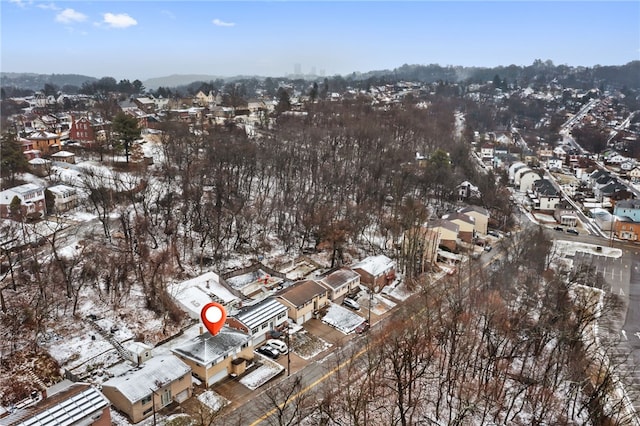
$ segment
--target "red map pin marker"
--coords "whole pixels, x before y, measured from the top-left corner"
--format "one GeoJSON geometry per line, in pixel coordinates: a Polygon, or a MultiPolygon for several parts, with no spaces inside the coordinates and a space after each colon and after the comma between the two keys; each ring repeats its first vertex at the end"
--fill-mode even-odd
{"type": "Polygon", "coordinates": [[[216,335],[221,329],[225,323],[226,319],[226,311],[224,307],[220,304],[216,302],[210,302],[204,306],[201,312],[201,319],[205,326],[212,336],[216,335]]]}

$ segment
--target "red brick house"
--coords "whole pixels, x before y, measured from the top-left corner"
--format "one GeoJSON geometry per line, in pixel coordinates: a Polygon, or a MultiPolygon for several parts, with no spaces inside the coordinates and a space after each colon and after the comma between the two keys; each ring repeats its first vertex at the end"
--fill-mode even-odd
{"type": "Polygon", "coordinates": [[[72,122],[71,127],[69,132],[69,136],[70,140],[82,142],[89,144],[96,141],[96,131],[94,125],[88,117],[84,116],[77,119],[74,118],[76,117],[72,117],[72,122]]]}
{"type": "Polygon", "coordinates": [[[393,282],[396,277],[396,262],[383,255],[379,255],[377,256],[370,256],[351,266],[351,269],[359,274],[361,283],[375,291],[379,291],[385,286],[393,282]]]}

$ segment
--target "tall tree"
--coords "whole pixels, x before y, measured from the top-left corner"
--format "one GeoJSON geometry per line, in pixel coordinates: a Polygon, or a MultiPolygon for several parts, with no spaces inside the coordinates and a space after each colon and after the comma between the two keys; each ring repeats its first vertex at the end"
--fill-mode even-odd
{"type": "Polygon", "coordinates": [[[22,148],[15,134],[11,133],[7,133],[0,138],[1,143],[0,148],[0,173],[3,178],[9,178],[9,181],[12,186],[15,184],[17,174],[28,170],[28,163],[22,151],[22,148]]]}
{"type": "Polygon", "coordinates": [[[112,130],[118,137],[121,147],[124,149],[127,163],[129,163],[129,157],[132,143],[138,138],[140,137],[141,130],[138,123],[138,120],[132,116],[123,112],[119,112],[115,117],[112,124],[112,130]]]}

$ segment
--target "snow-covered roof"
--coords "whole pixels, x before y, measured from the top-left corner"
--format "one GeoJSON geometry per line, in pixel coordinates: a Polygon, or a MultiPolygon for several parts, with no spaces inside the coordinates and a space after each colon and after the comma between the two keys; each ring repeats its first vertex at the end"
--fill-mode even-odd
{"type": "Polygon", "coordinates": [[[103,388],[110,387],[116,389],[126,398],[132,403],[134,403],[151,394],[151,389],[158,389],[159,385],[165,385],[178,379],[186,374],[190,373],[191,368],[177,357],[172,355],[151,358],[144,363],[137,369],[129,371],[121,376],[115,377],[103,383],[103,388]]]}
{"type": "Polygon", "coordinates": [[[50,161],[46,159],[42,158],[34,158],[28,161],[28,163],[32,165],[41,165],[50,163],[50,161]]]}
{"type": "Polygon", "coordinates": [[[59,184],[47,188],[50,192],[61,196],[64,196],[75,193],[78,191],[74,188],[63,184],[59,184]]]}
{"type": "Polygon", "coordinates": [[[213,272],[209,272],[192,279],[178,283],[175,283],[169,286],[169,292],[180,305],[189,313],[190,317],[196,319],[200,318],[200,313],[204,305],[212,301],[218,302],[228,307],[233,304],[238,302],[239,298],[237,297],[223,285],[220,283],[218,275],[213,272]]]}
{"type": "Polygon", "coordinates": [[[225,355],[232,353],[236,353],[238,349],[250,342],[251,338],[249,335],[226,326],[221,329],[219,333],[213,336],[208,332],[203,333],[191,339],[182,345],[171,350],[176,354],[204,365],[212,363],[216,364],[223,359],[225,355]]]}
{"type": "Polygon", "coordinates": [[[395,268],[395,262],[391,260],[391,259],[384,255],[379,255],[377,256],[370,256],[355,264],[350,267],[353,269],[360,269],[374,276],[377,276],[385,272],[391,268],[395,268]]]}
{"type": "Polygon", "coordinates": [[[66,158],[75,156],[75,154],[71,152],[67,151],[59,151],[51,155],[51,157],[55,157],[66,158]]]}
{"type": "Polygon", "coordinates": [[[284,305],[274,298],[267,298],[253,305],[244,307],[236,314],[233,316],[250,329],[265,323],[268,319],[277,317],[279,315],[287,312],[288,308],[284,305]]]}
{"type": "Polygon", "coordinates": [[[27,183],[10,188],[9,188],[5,191],[10,191],[17,194],[24,195],[28,194],[35,191],[40,191],[44,189],[42,187],[32,183],[27,183]]]}

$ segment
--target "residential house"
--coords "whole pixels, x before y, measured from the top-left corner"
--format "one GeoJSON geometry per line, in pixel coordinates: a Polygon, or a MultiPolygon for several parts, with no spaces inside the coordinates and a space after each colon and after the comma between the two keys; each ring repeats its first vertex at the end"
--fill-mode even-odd
{"type": "Polygon", "coordinates": [[[0,217],[5,218],[11,217],[11,204],[16,197],[19,200],[22,217],[33,218],[38,218],[46,214],[46,208],[44,192],[44,188],[32,183],[26,183],[0,192],[0,217]]]}
{"type": "Polygon", "coordinates": [[[640,166],[637,166],[627,172],[627,176],[630,181],[635,184],[640,183],[640,166]]]}
{"type": "Polygon", "coordinates": [[[488,226],[490,215],[489,211],[481,206],[472,205],[458,210],[458,212],[474,218],[475,228],[476,233],[486,235],[488,231],[488,226]]]}
{"type": "Polygon", "coordinates": [[[541,179],[540,175],[536,172],[532,170],[528,170],[521,174],[519,180],[519,188],[520,192],[526,192],[532,189],[534,182],[541,179]]]}
{"type": "Polygon", "coordinates": [[[324,286],[313,280],[303,280],[278,292],[277,295],[278,300],[288,307],[288,316],[296,323],[300,325],[311,319],[317,311],[328,305],[329,301],[329,290],[324,286]]]}
{"type": "Polygon", "coordinates": [[[574,227],[577,226],[578,220],[577,214],[575,209],[569,202],[565,200],[561,200],[555,207],[553,216],[559,224],[566,226],[570,226],[574,227]]]}
{"type": "Polygon", "coordinates": [[[560,159],[556,157],[552,157],[548,159],[547,158],[546,166],[547,164],[547,169],[551,170],[555,170],[559,171],[562,170],[563,165],[563,161],[560,159]]]}
{"type": "Polygon", "coordinates": [[[77,119],[72,115],[72,121],[71,126],[69,132],[69,139],[73,141],[78,141],[86,144],[90,144],[96,141],[96,131],[99,130],[95,126],[93,121],[86,116],[82,116],[77,119]]]}
{"type": "Polygon", "coordinates": [[[375,292],[379,291],[384,287],[394,281],[396,277],[396,262],[384,255],[379,255],[375,256],[370,256],[351,266],[351,269],[359,274],[361,283],[362,283],[375,292]]]}
{"type": "Polygon", "coordinates": [[[69,151],[62,150],[50,155],[51,159],[51,160],[68,164],[75,164],[75,154],[69,151]]]}
{"type": "Polygon", "coordinates": [[[209,302],[216,302],[221,304],[229,312],[236,308],[240,303],[240,298],[233,289],[228,288],[216,273],[212,272],[208,272],[199,276],[189,280],[169,285],[169,292],[177,303],[192,319],[199,320],[202,308],[209,302]]]}
{"type": "Polygon", "coordinates": [[[275,298],[269,297],[251,305],[244,306],[226,318],[226,325],[230,327],[241,331],[251,336],[255,345],[259,344],[269,336],[270,331],[279,329],[287,320],[287,316],[288,308],[275,298]]]}
{"type": "Polygon", "coordinates": [[[617,195],[615,194],[624,191],[628,191],[627,187],[622,183],[616,179],[611,179],[607,184],[601,185],[597,185],[594,189],[594,194],[597,199],[603,202],[605,201],[609,201],[617,195]]]}
{"type": "Polygon", "coordinates": [[[613,224],[615,220],[615,216],[610,213],[606,210],[601,208],[595,208],[591,210],[591,216],[593,217],[594,221],[602,231],[611,231],[613,228],[613,224]]]}
{"type": "Polygon", "coordinates": [[[631,241],[638,241],[640,233],[640,222],[631,220],[629,217],[623,216],[616,216],[613,226],[615,235],[619,239],[631,241]]]}
{"type": "Polygon", "coordinates": [[[475,218],[472,216],[456,212],[457,213],[452,213],[442,216],[442,219],[458,225],[458,238],[465,243],[472,244],[476,236],[475,222],[475,218]]]}
{"type": "Polygon", "coordinates": [[[515,180],[516,172],[521,169],[527,167],[525,163],[521,162],[515,162],[509,166],[508,172],[509,182],[513,184],[515,184],[515,180]]]}
{"type": "Polygon", "coordinates": [[[547,179],[539,179],[533,183],[532,189],[529,193],[530,200],[532,204],[533,209],[545,211],[554,211],[560,202],[561,198],[560,194],[551,181],[547,179]]]}
{"type": "Polygon", "coordinates": [[[249,267],[238,270],[224,275],[226,282],[234,292],[248,298],[259,300],[272,294],[277,288],[281,286],[285,279],[286,275],[267,267],[260,262],[249,267]]]}
{"type": "Polygon", "coordinates": [[[442,247],[452,252],[457,251],[457,246],[459,227],[457,224],[446,220],[439,219],[429,222],[429,226],[437,235],[438,247],[442,247]]]}
{"type": "Polygon", "coordinates": [[[46,390],[42,399],[23,407],[18,404],[17,410],[5,417],[0,419],[0,423],[4,426],[69,425],[111,426],[111,420],[110,402],[99,390],[87,383],[75,383],[66,380],[46,390]]]}
{"type": "Polygon", "coordinates": [[[133,101],[138,108],[148,114],[152,114],[154,113],[156,109],[156,105],[155,101],[151,98],[147,97],[138,97],[133,100],[133,101]]]}
{"type": "Polygon", "coordinates": [[[173,348],[172,352],[191,368],[193,376],[207,385],[208,387],[230,376],[236,376],[244,373],[248,364],[254,359],[254,347],[251,336],[238,330],[224,326],[217,335],[212,335],[208,332],[204,332],[198,335],[177,347],[173,348]]]}
{"type": "Polygon", "coordinates": [[[173,355],[166,355],[151,358],[136,368],[128,371],[121,375],[111,378],[102,384],[102,391],[115,407],[128,416],[132,422],[136,423],[150,416],[155,412],[175,401],[179,403],[191,397],[192,389],[191,368],[185,363],[173,355]]]}
{"type": "Polygon", "coordinates": [[[628,217],[631,221],[636,222],[640,222],[640,200],[636,199],[628,199],[619,201],[615,204],[613,213],[618,216],[623,216],[628,217]]]}
{"type": "Polygon", "coordinates": [[[331,271],[320,278],[318,278],[318,282],[326,288],[329,292],[329,299],[334,302],[338,300],[342,297],[350,293],[360,285],[360,275],[356,272],[348,268],[344,267],[339,269],[331,271]]]}
{"type": "Polygon", "coordinates": [[[493,144],[489,143],[481,145],[481,152],[480,152],[482,161],[487,160],[487,161],[493,159],[494,155],[494,152],[495,148],[493,144]]]}
{"type": "Polygon", "coordinates": [[[59,213],[64,212],[76,207],[77,201],[77,189],[63,184],[57,184],[46,189],[53,195],[54,199],[54,210],[59,213]]]}
{"type": "Polygon", "coordinates": [[[479,199],[481,196],[480,192],[477,186],[475,186],[467,181],[465,181],[457,186],[458,196],[458,201],[463,201],[468,200],[472,198],[479,199]]]}
{"type": "Polygon", "coordinates": [[[40,151],[43,155],[47,155],[60,149],[61,145],[60,140],[60,136],[57,134],[48,132],[44,130],[39,130],[27,136],[27,139],[33,143],[33,149],[40,151]]]}
{"type": "Polygon", "coordinates": [[[41,177],[44,177],[49,175],[51,171],[51,161],[47,159],[41,158],[36,157],[28,161],[29,166],[29,170],[34,174],[41,177]]]}

